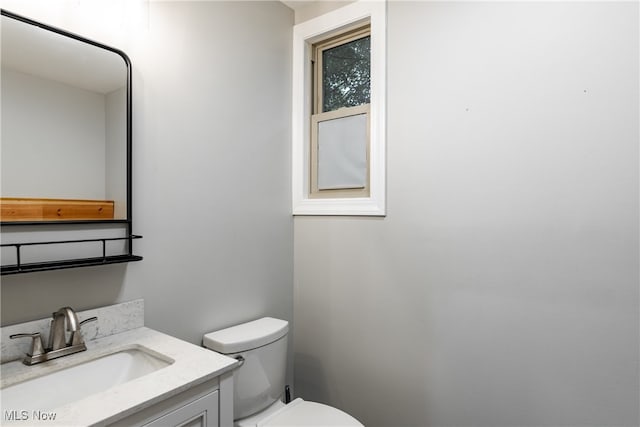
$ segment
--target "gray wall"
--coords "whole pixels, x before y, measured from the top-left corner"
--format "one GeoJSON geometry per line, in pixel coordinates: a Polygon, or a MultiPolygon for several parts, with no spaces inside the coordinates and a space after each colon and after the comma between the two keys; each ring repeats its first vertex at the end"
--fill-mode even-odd
{"type": "Polygon", "coordinates": [[[285,1],[286,4],[294,8],[295,12],[295,24],[297,24],[342,7],[350,3],[356,2],[353,0],[340,0],[336,1],[330,0],[307,0],[297,1],[285,1]]]}
{"type": "MultiPolygon", "coordinates": [[[[145,259],[139,263],[2,277],[2,324],[9,324],[46,316],[59,307],[67,304],[79,310],[142,297],[146,303],[146,325],[197,344],[205,332],[266,315],[292,319],[292,220],[290,214],[290,78],[292,11],[278,2],[152,2],[139,28],[132,31],[125,45],[116,43],[122,34],[99,34],[101,21],[98,15],[94,27],[69,19],[74,14],[38,14],[36,9],[29,16],[123,48],[131,57],[134,67],[134,231],[145,237],[134,246],[145,259]]],[[[6,8],[21,13],[18,4],[6,8]]]]}
{"type": "Polygon", "coordinates": [[[333,404],[357,416],[366,426],[637,426],[639,422],[638,185],[638,15],[638,3],[522,3],[390,2],[388,8],[388,215],[385,219],[295,217],[294,226],[295,391],[303,397],[333,404]]]}

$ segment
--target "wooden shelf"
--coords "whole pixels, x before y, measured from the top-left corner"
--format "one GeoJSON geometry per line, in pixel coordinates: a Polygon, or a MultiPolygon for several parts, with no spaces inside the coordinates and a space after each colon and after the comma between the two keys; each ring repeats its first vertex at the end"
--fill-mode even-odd
{"type": "Polygon", "coordinates": [[[0,200],[0,221],[4,222],[25,221],[54,221],[77,220],[107,220],[114,219],[114,201],[104,200],[55,199],[33,198],[10,198],[2,197],[0,200]]]}

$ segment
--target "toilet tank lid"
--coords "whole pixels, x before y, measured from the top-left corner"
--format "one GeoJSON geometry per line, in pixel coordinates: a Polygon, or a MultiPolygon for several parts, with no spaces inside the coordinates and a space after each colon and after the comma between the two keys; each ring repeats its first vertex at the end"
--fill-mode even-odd
{"type": "Polygon", "coordinates": [[[203,340],[203,345],[208,348],[220,353],[229,354],[242,352],[257,348],[271,343],[283,337],[288,331],[288,322],[284,320],[269,317],[265,317],[260,319],[212,332],[204,335],[203,340]]]}

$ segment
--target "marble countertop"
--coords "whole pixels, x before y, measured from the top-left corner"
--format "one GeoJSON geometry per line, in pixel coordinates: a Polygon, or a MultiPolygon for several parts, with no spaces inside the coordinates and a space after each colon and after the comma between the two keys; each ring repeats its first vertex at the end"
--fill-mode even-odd
{"type": "MultiPolygon", "coordinates": [[[[172,364],[156,371],[57,408],[46,408],[46,412],[55,412],[55,420],[42,421],[41,424],[50,426],[103,425],[114,422],[197,385],[217,377],[233,368],[238,364],[236,360],[209,350],[145,327],[135,329],[87,342],[88,350],[33,366],[27,366],[18,361],[9,362],[0,365],[0,387],[2,388],[123,350],[139,348],[149,353],[174,360],[172,364]]],[[[3,419],[1,425],[32,425],[35,420],[31,419],[28,423],[3,419]]],[[[3,407],[3,411],[20,409],[3,407]]],[[[45,390],[44,392],[59,392],[55,390],[45,390]]]]}

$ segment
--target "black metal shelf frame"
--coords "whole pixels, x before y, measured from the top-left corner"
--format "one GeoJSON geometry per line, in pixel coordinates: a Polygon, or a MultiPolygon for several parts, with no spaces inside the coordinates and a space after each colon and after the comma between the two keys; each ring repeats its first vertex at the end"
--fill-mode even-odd
{"type": "Polygon", "coordinates": [[[132,131],[133,127],[132,108],[132,68],[130,59],[123,51],[86,38],[81,36],[28,18],[0,8],[1,15],[61,35],[110,51],[120,56],[124,61],[126,68],[126,155],[127,215],[126,219],[90,221],[86,220],[48,221],[36,222],[30,221],[0,222],[0,227],[43,226],[51,227],[75,225],[88,225],[123,224],[126,228],[126,237],[51,241],[0,244],[0,247],[16,247],[17,264],[1,265],[1,275],[71,268],[95,265],[101,265],[135,261],[141,261],[142,257],[133,254],[132,241],[143,237],[133,234],[132,214],[132,131]],[[90,257],[68,260],[60,260],[26,263],[21,263],[20,248],[24,246],[63,244],[85,243],[88,242],[102,242],[103,249],[101,257],[90,257]],[[128,240],[127,254],[106,256],[106,242],[114,240],[128,240]]]}
{"type": "Polygon", "coordinates": [[[128,241],[129,249],[131,246],[132,240],[142,238],[142,236],[136,235],[130,235],[126,237],[108,238],[82,239],[54,241],[0,244],[0,247],[14,247],[16,250],[16,264],[6,265],[1,265],[2,275],[69,268],[110,264],[142,260],[142,257],[131,254],[131,248],[129,254],[111,255],[106,255],[106,245],[107,241],[120,241],[124,240],[128,241]],[[101,242],[102,246],[102,257],[93,257],[54,261],[49,261],[26,263],[21,262],[22,257],[21,248],[25,246],[33,246],[82,243],[90,243],[93,242],[101,242]]]}

